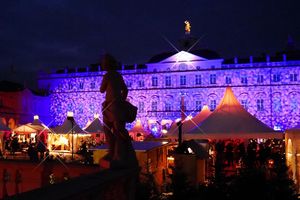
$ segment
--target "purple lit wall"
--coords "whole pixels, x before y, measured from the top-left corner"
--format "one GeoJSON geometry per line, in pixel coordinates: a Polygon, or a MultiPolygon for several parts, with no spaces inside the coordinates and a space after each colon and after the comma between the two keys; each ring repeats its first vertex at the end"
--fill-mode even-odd
{"type": "MultiPolygon", "coordinates": [[[[214,60],[210,60],[187,53],[180,53],[158,63],[147,64],[145,69],[141,69],[125,70],[121,71],[129,89],[129,94],[128,99],[139,108],[138,119],[141,119],[142,123],[145,128],[153,129],[158,128],[159,132],[161,120],[174,120],[180,117],[180,104],[181,96],[184,96],[185,106],[187,115],[195,115],[206,103],[212,110],[219,103],[225,91],[225,86],[232,86],[234,93],[242,105],[253,115],[271,127],[284,129],[293,127],[300,122],[300,79],[299,75],[300,69],[300,61],[261,62],[257,63],[231,64],[222,64],[222,59],[214,60]]],[[[101,106],[104,95],[99,93],[99,89],[104,72],[83,72],[81,73],[51,74],[40,77],[39,84],[41,88],[50,87],[51,93],[50,97],[51,113],[52,118],[56,124],[61,124],[66,117],[67,111],[73,111],[75,119],[82,128],[87,124],[88,120],[92,120],[95,113],[101,113],[101,106]]]]}

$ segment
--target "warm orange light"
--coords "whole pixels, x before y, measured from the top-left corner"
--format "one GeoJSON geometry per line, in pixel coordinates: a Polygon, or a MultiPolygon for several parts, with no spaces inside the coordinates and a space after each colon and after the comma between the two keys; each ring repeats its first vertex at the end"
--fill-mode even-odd
{"type": "Polygon", "coordinates": [[[190,34],[191,30],[191,25],[189,21],[187,20],[183,23],[185,23],[185,32],[186,34],[190,34]]]}
{"type": "Polygon", "coordinates": [[[170,156],[166,158],[168,159],[166,160],[170,161],[174,161],[174,157],[170,156]]]}

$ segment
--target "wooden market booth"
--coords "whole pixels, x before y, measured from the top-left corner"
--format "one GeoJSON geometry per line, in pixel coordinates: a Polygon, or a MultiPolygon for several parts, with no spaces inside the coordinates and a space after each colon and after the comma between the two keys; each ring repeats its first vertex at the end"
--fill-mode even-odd
{"type": "Polygon", "coordinates": [[[85,131],[81,129],[74,119],[73,114],[74,113],[68,113],[68,117],[65,120],[62,125],[55,127],[50,130],[52,130],[50,134],[48,136],[48,148],[51,154],[57,154],[65,156],[71,155],[76,154],[77,150],[78,151],[82,141],[86,140],[87,138],[91,136],[91,134],[90,134],[85,131]]]}
{"type": "MultiPolygon", "coordinates": [[[[216,109],[208,116],[202,122],[195,124],[193,128],[187,131],[184,129],[182,135],[182,139],[187,140],[207,139],[211,142],[215,142],[221,140],[226,141],[236,140],[240,143],[244,143],[247,147],[248,139],[257,139],[259,138],[263,140],[272,139],[283,139],[283,133],[275,131],[259,120],[248,112],[239,102],[233,93],[230,87],[227,87],[224,95],[216,109]]],[[[195,171],[203,170],[204,166],[203,165],[207,165],[207,163],[202,163],[202,165],[195,165],[199,163],[199,159],[195,159],[195,163],[196,162],[193,166],[198,166],[198,170],[190,170],[188,167],[184,172],[190,177],[196,177],[195,171]]],[[[179,162],[185,163],[189,162],[194,155],[188,156],[180,156],[184,159],[179,162]]],[[[215,149],[212,146],[211,150],[212,162],[216,159],[215,149]]]]}
{"type": "MultiPolygon", "coordinates": [[[[135,150],[139,165],[141,168],[141,174],[153,173],[154,175],[155,180],[160,186],[164,183],[167,174],[167,155],[169,142],[149,141],[143,141],[141,142],[137,141],[133,141],[132,143],[134,150],[135,150]]],[[[108,148],[107,143],[103,145],[89,149],[89,150],[93,152],[93,158],[94,164],[99,164],[99,160],[104,157],[107,153],[108,152],[108,148]]]]}
{"type": "Polygon", "coordinates": [[[294,181],[297,187],[298,193],[300,190],[300,124],[298,124],[298,125],[292,128],[285,131],[285,135],[286,155],[286,161],[290,171],[289,175],[294,181]]]}
{"type": "Polygon", "coordinates": [[[99,115],[95,115],[94,118],[94,120],[83,130],[87,132],[88,133],[90,133],[92,137],[95,141],[97,144],[104,143],[106,140],[104,131],[103,126],[99,118],[99,115]]]}
{"type": "Polygon", "coordinates": [[[144,128],[141,123],[141,120],[137,119],[135,124],[133,128],[132,129],[128,131],[130,136],[131,136],[134,141],[143,141],[150,133],[144,129],[144,128]]]}

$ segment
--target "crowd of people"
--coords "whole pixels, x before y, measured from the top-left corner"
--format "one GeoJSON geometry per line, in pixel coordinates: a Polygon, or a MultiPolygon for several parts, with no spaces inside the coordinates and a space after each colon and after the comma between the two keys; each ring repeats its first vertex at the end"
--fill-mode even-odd
{"type": "Polygon", "coordinates": [[[37,135],[33,138],[29,138],[22,140],[20,140],[20,138],[18,134],[11,134],[10,136],[5,138],[4,143],[4,148],[2,154],[3,158],[7,155],[16,156],[17,152],[19,152],[23,155],[28,155],[29,159],[33,161],[38,161],[36,160],[44,159],[46,152],[47,154],[47,149],[44,135],[43,134],[37,135]]]}
{"type": "Polygon", "coordinates": [[[278,155],[283,155],[284,151],[284,142],[281,140],[272,139],[261,140],[251,139],[246,141],[236,140],[220,140],[213,143],[216,154],[215,157],[216,161],[216,165],[222,168],[229,167],[234,167],[238,166],[241,167],[245,166],[250,167],[255,167],[267,165],[269,164],[269,160],[272,159],[278,155]]]}

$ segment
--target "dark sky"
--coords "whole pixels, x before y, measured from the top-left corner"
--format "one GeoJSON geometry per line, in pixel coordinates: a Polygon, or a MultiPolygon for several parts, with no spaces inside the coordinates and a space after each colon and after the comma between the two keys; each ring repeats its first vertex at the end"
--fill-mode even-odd
{"type": "MultiPolygon", "coordinates": [[[[147,62],[151,56],[164,51],[169,51],[173,48],[165,41],[164,36],[177,46],[177,40],[184,35],[184,20],[188,19],[192,23],[192,36],[201,37],[199,47],[217,51],[224,58],[239,56],[259,55],[263,53],[274,53],[283,49],[286,44],[288,35],[292,36],[297,46],[300,47],[300,0],[159,0],[140,1],[120,0],[88,0],[84,1],[74,0],[8,0],[0,2],[0,68],[7,72],[11,70],[12,64],[17,74],[23,73],[27,77],[42,69],[46,70],[68,65],[85,65],[97,62],[102,52],[108,52],[115,56],[118,60],[125,64],[142,63],[147,62]]],[[[1,80],[9,76],[5,73],[1,73],[1,80]]]]}

